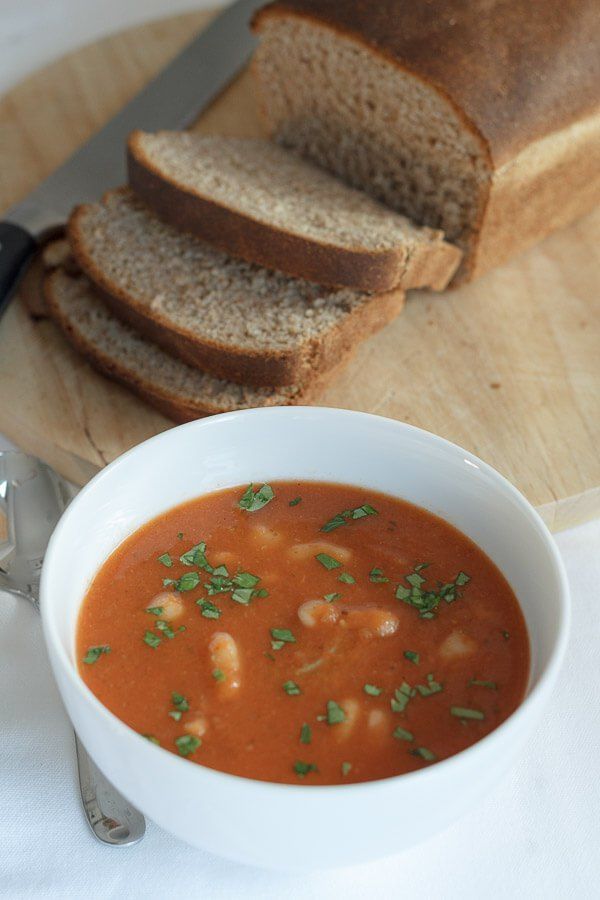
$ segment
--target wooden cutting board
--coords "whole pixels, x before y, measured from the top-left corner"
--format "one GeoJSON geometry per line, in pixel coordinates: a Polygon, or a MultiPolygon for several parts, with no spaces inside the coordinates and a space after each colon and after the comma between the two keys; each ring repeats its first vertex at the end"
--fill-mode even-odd
{"type": "MultiPolygon", "coordinates": [[[[322,396],[322,404],[369,411],[406,421],[437,433],[470,449],[501,471],[535,504],[551,527],[558,530],[600,514],[600,210],[474,284],[446,294],[413,293],[401,318],[361,347],[349,367],[322,396]]],[[[50,321],[33,321],[22,304],[23,294],[35,294],[39,279],[34,271],[0,324],[0,430],[21,446],[37,454],[80,484],[127,448],[170,426],[170,422],[125,391],[98,376],[69,349],[50,321]]],[[[207,21],[207,13],[195,13],[139,27],[82,48],[28,78],[0,101],[0,209],[21,198],[112,115],[189,40],[191,34],[207,21]]],[[[201,119],[199,129],[232,135],[261,135],[252,81],[245,72],[201,119]]]]}

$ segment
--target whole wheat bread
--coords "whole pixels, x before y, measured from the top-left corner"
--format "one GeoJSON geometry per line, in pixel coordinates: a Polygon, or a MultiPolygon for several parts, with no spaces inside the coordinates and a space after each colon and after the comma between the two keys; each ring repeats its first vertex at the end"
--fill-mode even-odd
{"type": "Polygon", "coordinates": [[[49,311],[75,349],[103,374],[123,384],[175,421],[186,421],[210,414],[252,407],[295,404],[309,401],[321,386],[316,379],[310,385],[273,388],[244,386],[214,378],[173,357],[155,344],[141,336],[111,313],[85,276],[69,274],[61,267],[45,276],[44,293],[49,311]]]}
{"type": "Polygon", "coordinates": [[[442,232],[415,226],[410,221],[295,154],[265,140],[196,135],[188,132],[160,132],[154,135],[135,130],[128,142],[129,185],[165,222],[192,233],[233,256],[321,284],[378,292],[400,287],[405,289],[420,287],[445,288],[458,266],[462,252],[444,241],[442,232]]]}
{"type": "Polygon", "coordinates": [[[273,137],[419,223],[443,229],[448,240],[459,245],[466,253],[456,280],[479,275],[592,208],[600,199],[600,19],[598,0],[469,0],[349,2],[345,0],[278,0],[257,13],[254,24],[262,39],[253,61],[261,93],[261,105],[273,137]]]}
{"type": "Polygon", "coordinates": [[[69,220],[68,235],[76,260],[118,316],[179,357],[213,375],[244,384],[267,385],[302,384],[332,369],[357,343],[383,327],[402,310],[404,293],[398,289],[377,296],[344,289],[330,290],[231,258],[188,234],[181,233],[157,217],[127,188],[109,192],[101,203],[78,207],[69,220]]]}

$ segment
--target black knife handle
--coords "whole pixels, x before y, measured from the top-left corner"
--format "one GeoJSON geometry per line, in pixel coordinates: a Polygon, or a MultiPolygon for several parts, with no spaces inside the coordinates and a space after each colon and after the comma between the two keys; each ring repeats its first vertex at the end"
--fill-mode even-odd
{"type": "Polygon", "coordinates": [[[14,223],[6,222],[0,222],[0,317],[5,310],[29,259],[33,256],[37,246],[35,239],[24,229],[14,223]]]}

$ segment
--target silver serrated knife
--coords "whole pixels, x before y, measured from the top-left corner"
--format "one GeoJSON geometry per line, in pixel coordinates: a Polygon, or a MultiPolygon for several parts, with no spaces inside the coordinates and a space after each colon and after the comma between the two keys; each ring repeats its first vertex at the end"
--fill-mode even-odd
{"type": "Polygon", "coordinates": [[[222,90],[249,59],[256,42],[248,26],[252,14],[266,0],[237,0],[226,9],[117,115],[20,203],[10,209],[0,223],[0,316],[6,307],[19,278],[36,249],[39,239],[51,228],[64,223],[74,205],[100,198],[104,191],[125,181],[125,140],[134,128],[147,130],[183,128],[194,120],[208,103],[222,90]]]}

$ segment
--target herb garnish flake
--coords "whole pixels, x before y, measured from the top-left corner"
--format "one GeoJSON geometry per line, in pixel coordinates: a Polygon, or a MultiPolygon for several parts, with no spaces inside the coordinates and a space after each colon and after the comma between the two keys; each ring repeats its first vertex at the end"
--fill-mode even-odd
{"type": "Polygon", "coordinates": [[[88,648],[86,654],[83,658],[83,663],[88,664],[94,664],[101,656],[109,653],[111,649],[109,645],[96,645],[88,648]]]}

